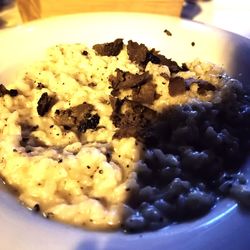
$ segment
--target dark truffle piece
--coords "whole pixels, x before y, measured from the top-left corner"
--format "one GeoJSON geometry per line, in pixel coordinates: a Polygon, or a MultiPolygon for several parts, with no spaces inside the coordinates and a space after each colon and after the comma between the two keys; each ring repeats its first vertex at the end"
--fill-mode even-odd
{"type": "Polygon", "coordinates": [[[9,91],[9,95],[12,97],[14,97],[18,95],[18,91],[15,89],[10,89],[9,91]]]}
{"type": "Polygon", "coordinates": [[[169,30],[165,29],[164,32],[165,33],[169,36],[172,36],[172,34],[169,30]]]}
{"type": "Polygon", "coordinates": [[[133,100],[144,104],[151,104],[159,97],[156,92],[156,85],[151,82],[149,82],[137,88],[134,88],[132,94],[132,96],[133,100]]]}
{"type": "Polygon", "coordinates": [[[109,78],[110,83],[111,82],[112,87],[114,90],[123,89],[127,89],[136,87],[140,86],[144,84],[148,81],[151,80],[152,76],[147,72],[145,72],[141,74],[133,74],[129,72],[125,72],[119,69],[116,69],[117,75],[115,76],[111,75],[109,78]]]}
{"type": "Polygon", "coordinates": [[[216,89],[216,87],[210,83],[205,81],[200,82],[202,81],[198,82],[198,94],[203,95],[205,95],[207,91],[215,91],[216,89]]]}
{"type": "Polygon", "coordinates": [[[198,91],[197,89],[198,94],[203,95],[205,95],[207,91],[215,91],[216,89],[216,87],[214,85],[207,81],[199,79],[189,78],[190,79],[185,79],[186,90],[187,89],[189,90],[191,85],[195,83],[196,84],[198,85],[198,91]]]}
{"type": "Polygon", "coordinates": [[[171,73],[179,73],[177,72],[182,71],[182,67],[181,67],[174,61],[165,57],[164,55],[159,54],[159,52],[154,49],[148,51],[146,61],[147,64],[149,61],[155,64],[159,64],[168,66],[169,69],[171,73]]]}
{"type": "Polygon", "coordinates": [[[173,77],[175,78],[170,78],[169,83],[169,95],[172,96],[176,96],[182,94],[186,91],[186,87],[185,83],[184,78],[180,77],[173,77]]]}
{"type": "Polygon", "coordinates": [[[2,84],[0,84],[0,97],[2,97],[7,94],[11,96],[12,97],[14,97],[18,95],[18,91],[16,89],[12,89],[10,90],[6,89],[6,87],[2,84]]]}
{"type": "Polygon", "coordinates": [[[111,104],[113,108],[113,113],[112,111],[111,119],[113,123],[118,129],[113,137],[117,138],[128,137],[134,136],[132,137],[141,137],[144,131],[151,123],[155,121],[157,114],[154,110],[148,108],[137,102],[125,99],[121,100],[117,98],[110,97],[111,104]]]}
{"type": "Polygon", "coordinates": [[[65,110],[56,110],[55,115],[55,120],[58,125],[66,126],[70,128],[71,127],[77,126],[79,125],[81,120],[85,119],[85,117],[89,115],[93,109],[93,105],[86,103],[84,103],[65,110]]]}
{"type": "Polygon", "coordinates": [[[129,40],[128,43],[127,47],[127,51],[129,58],[132,62],[136,62],[137,64],[141,64],[145,63],[148,51],[148,48],[143,44],[139,44],[136,42],[131,41],[133,40],[129,40]]]}
{"type": "Polygon", "coordinates": [[[9,92],[2,83],[1,85],[0,83],[0,97],[1,97],[9,93],[9,92]]]}
{"type": "Polygon", "coordinates": [[[90,115],[85,118],[87,119],[83,119],[80,123],[78,127],[78,131],[81,132],[86,132],[87,129],[96,129],[99,123],[100,117],[98,114],[93,114],[95,115],[90,115]]]}
{"type": "Polygon", "coordinates": [[[162,55],[157,51],[154,49],[148,50],[148,48],[143,44],[139,44],[130,40],[129,39],[127,47],[127,51],[129,58],[131,61],[136,63],[143,67],[146,67],[147,63],[151,62],[155,64],[159,64],[168,66],[171,73],[177,73],[180,71],[186,71],[186,67],[180,67],[177,63],[177,62],[171,60],[162,55]]]}
{"type": "Polygon", "coordinates": [[[148,51],[147,54],[145,63],[147,64],[148,62],[152,62],[154,64],[161,64],[161,59],[159,58],[160,57],[154,54],[150,51],[148,51]]]}
{"type": "Polygon", "coordinates": [[[113,110],[113,112],[120,112],[120,110],[124,102],[124,100],[121,100],[121,99],[110,96],[110,103],[113,110]]]}
{"type": "Polygon", "coordinates": [[[64,110],[56,110],[54,119],[57,124],[64,127],[67,131],[71,129],[78,132],[84,132],[88,129],[95,129],[99,123],[100,118],[98,114],[92,114],[93,110],[94,110],[94,106],[85,102],[84,103],[74,107],[64,110]]]}
{"type": "Polygon", "coordinates": [[[182,68],[181,66],[182,70],[183,71],[189,71],[189,69],[186,63],[182,63],[182,68]]]}
{"type": "Polygon", "coordinates": [[[98,55],[105,56],[117,56],[123,48],[123,39],[117,39],[113,42],[101,44],[97,44],[93,46],[93,49],[96,51],[98,55]]]}
{"type": "Polygon", "coordinates": [[[49,96],[47,92],[46,92],[42,94],[39,100],[38,99],[37,111],[40,116],[44,116],[51,108],[55,103],[56,101],[54,97],[50,96],[49,96]]]}

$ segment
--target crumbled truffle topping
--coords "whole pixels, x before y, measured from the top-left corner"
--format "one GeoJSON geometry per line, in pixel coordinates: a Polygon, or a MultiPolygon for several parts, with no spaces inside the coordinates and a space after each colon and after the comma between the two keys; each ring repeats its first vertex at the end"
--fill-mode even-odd
{"type": "Polygon", "coordinates": [[[93,49],[96,51],[98,55],[105,56],[117,56],[123,48],[123,39],[117,39],[113,42],[101,44],[97,44],[93,46],[93,49]]]}
{"type": "Polygon", "coordinates": [[[152,63],[157,64],[166,65],[169,69],[171,73],[178,73],[179,71],[183,71],[182,67],[180,67],[177,63],[177,62],[167,58],[163,55],[159,54],[159,52],[154,49],[151,49],[147,54],[147,61],[151,61],[152,63]]]}
{"type": "Polygon", "coordinates": [[[165,29],[164,32],[165,33],[169,36],[172,36],[172,34],[169,30],[165,29]]]}
{"type": "Polygon", "coordinates": [[[186,63],[182,63],[182,68],[181,66],[182,70],[183,71],[189,71],[189,69],[186,63]]]}
{"type": "Polygon", "coordinates": [[[177,64],[177,62],[171,60],[160,54],[159,53],[159,52],[154,49],[148,50],[148,48],[143,44],[139,44],[130,40],[128,42],[127,48],[127,52],[130,60],[144,67],[146,66],[148,62],[151,62],[155,64],[159,64],[168,66],[171,73],[176,73],[180,71],[186,70],[186,68],[184,69],[177,64]]]}
{"type": "Polygon", "coordinates": [[[151,105],[159,96],[156,92],[156,85],[151,82],[149,82],[143,85],[133,89],[132,94],[132,99],[137,102],[145,104],[147,104],[151,105]]]}
{"type": "Polygon", "coordinates": [[[113,110],[111,117],[112,122],[118,129],[114,136],[115,138],[130,137],[130,136],[139,137],[143,134],[144,129],[145,129],[156,119],[157,113],[153,110],[137,102],[124,99],[120,100],[120,99],[114,97],[110,97],[110,99],[113,110]]]}
{"type": "Polygon", "coordinates": [[[119,69],[116,69],[117,75],[115,76],[111,75],[109,78],[110,83],[111,82],[112,87],[114,90],[123,89],[127,89],[131,88],[138,87],[144,84],[152,78],[152,76],[147,72],[145,72],[141,74],[133,74],[129,72],[125,72],[119,69]]]}
{"type": "Polygon", "coordinates": [[[198,86],[198,94],[203,95],[205,95],[207,91],[215,91],[216,89],[216,87],[212,84],[208,82],[202,81],[201,83],[201,80],[198,84],[199,88],[198,86]]]}
{"type": "Polygon", "coordinates": [[[59,125],[71,127],[78,125],[79,125],[80,121],[85,118],[88,114],[91,114],[91,112],[93,109],[93,105],[86,103],[84,103],[65,110],[56,110],[55,115],[55,120],[59,125]]]}
{"type": "Polygon", "coordinates": [[[174,77],[169,79],[169,87],[168,85],[169,91],[169,95],[171,96],[175,96],[180,95],[184,93],[185,93],[186,89],[185,81],[184,78],[180,77],[174,77]]]}
{"type": "Polygon", "coordinates": [[[0,97],[1,97],[9,93],[9,92],[2,83],[1,85],[0,83],[0,97]]]}
{"type": "Polygon", "coordinates": [[[55,103],[56,101],[57,100],[53,97],[51,95],[50,97],[46,91],[45,93],[43,93],[38,101],[37,110],[37,111],[40,116],[44,116],[51,108],[55,103]]]}
{"type": "Polygon", "coordinates": [[[139,44],[136,42],[131,41],[133,40],[129,40],[128,43],[127,47],[127,51],[129,58],[132,62],[134,62],[138,64],[142,64],[146,61],[147,51],[148,53],[148,48],[143,44],[139,44]]]}
{"type": "Polygon", "coordinates": [[[13,89],[9,90],[9,95],[12,97],[14,97],[18,95],[18,91],[16,89],[13,89]]]}
{"type": "Polygon", "coordinates": [[[63,126],[67,130],[72,129],[79,132],[84,132],[88,129],[95,129],[99,123],[100,118],[98,114],[94,113],[93,114],[94,108],[94,106],[85,102],[84,103],[74,107],[64,110],[56,110],[54,119],[57,124],[63,126]]]}
{"type": "Polygon", "coordinates": [[[84,132],[88,129],[96,129],[99,123],[100,117],[98,114],[93,114],[95,115],[90,115],[86,117],[87,118],[81,121],[79,126],[78,129],[79,132],[84,132]]]}
{"type": "Polygon", "coordinates": [[[6,87],[2,84],[0,84],[0,97],[1,97],[7,94],[11,96],[12,97],[14,97],[18,95],[18,91],[15,89],[9,89],[11,90],[6,89],[6,87]]]}
{"type": "Polygon", "coordinates": [[[190,89],[190,86],[193,84],[197,84],[198,86],[198,91],[197,89],[198,94],[203,95],[204,95],[208,92],[206,91],[215,91],[216,89],[216,87],[212,84],[210,82],[199,79],[189,78],[190,79],[185,79],[185,81],[186,89],[190,89]]]}

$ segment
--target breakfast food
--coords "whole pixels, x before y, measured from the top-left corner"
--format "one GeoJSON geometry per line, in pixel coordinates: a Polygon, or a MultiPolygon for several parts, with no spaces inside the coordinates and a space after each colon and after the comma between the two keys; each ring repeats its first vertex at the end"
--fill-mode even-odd
{"type": "Polygon", "coordinates": [[[246,180],[239,172],[242,162],[247,154],[249,139],[250,111],[248,96],[244,93],[241,83],[227,76],[223,69],[213,64],[196,61],[180,65],[156,51],[131,40],[126,45],[121,38],[104,44],[96,44],[91,49],[82,44],[65,44],[54,46],[48,50],[47,57],[29,67],[16,82],[0,86],[0,101],[2,109],[0,115],[0,175],[6,183],[17,190],[19,199],[28,207],[40,212],[46,217],[79,226],[98,229],[110,229],[121,228],[129,232],[158,229],[171,223],[200,216],[208,212],[215,204],[219,197],[228,195],[247,205],[245,197],[249,193],[244,187],[246,180]]]}

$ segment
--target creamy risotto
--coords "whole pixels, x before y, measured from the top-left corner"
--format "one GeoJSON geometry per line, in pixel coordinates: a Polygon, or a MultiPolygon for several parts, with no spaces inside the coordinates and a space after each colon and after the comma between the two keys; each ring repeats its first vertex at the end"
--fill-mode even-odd
{"type": "Polygon", "coordinates": [[[218,197],[229,195],[242,201],[242,194],[248,192],[243,188],[246,181],[239,172],[240,160],[246,155],[248,128],[250,112],[248,101],[240,83],[236,80],[229,78],[221,68],[213,64],[196,61],[180,65],[155,50],[132,41],[125,45],[122,39],[118,39],[113,42],[95,45],[91,49],[82,44],[61,44],[48,49],[46,58],[29,66],[16,82],[0,86],[0,100],[1,106],[0,121],[0,174],[4,181],[18,192],[19,199],[27,206],[49,218],[79,226],[100,229],[123,228],[127,231],[137,231],[157,229],[176,221],[184,220],[205,214],[213,207],[218,197]]]}

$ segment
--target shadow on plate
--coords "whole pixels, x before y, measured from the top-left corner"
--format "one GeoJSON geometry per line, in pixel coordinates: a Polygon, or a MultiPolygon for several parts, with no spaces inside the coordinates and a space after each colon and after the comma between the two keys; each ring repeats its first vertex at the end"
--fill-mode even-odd
{"type": "MultiPolygon", "coordinates": [[[[230,50],[233,51],[229,54],[232,54],[232,58],[229,63],[229,72],[232,76],[241,81],[244,85],[245,89],[249,92],[250,92],[250,79],[249,75],[250,63],[249,59],[250,51],[250,40],[246,38],[236,36],[235,38],[234,44],[233,42],[229,44],[230,50]]],[[[234,39],[233,35],[231,39],[234,39]]]]}
{"type": "Polygon", "coordinates": [[[87,240],[83,242],[78,245],[74,250],[86,250],[90,249],[88,250],[94,249],[98,250],[99,249],[106,249],[104,248],[100,248],[98,242],[99,241],[87,240]]]}

